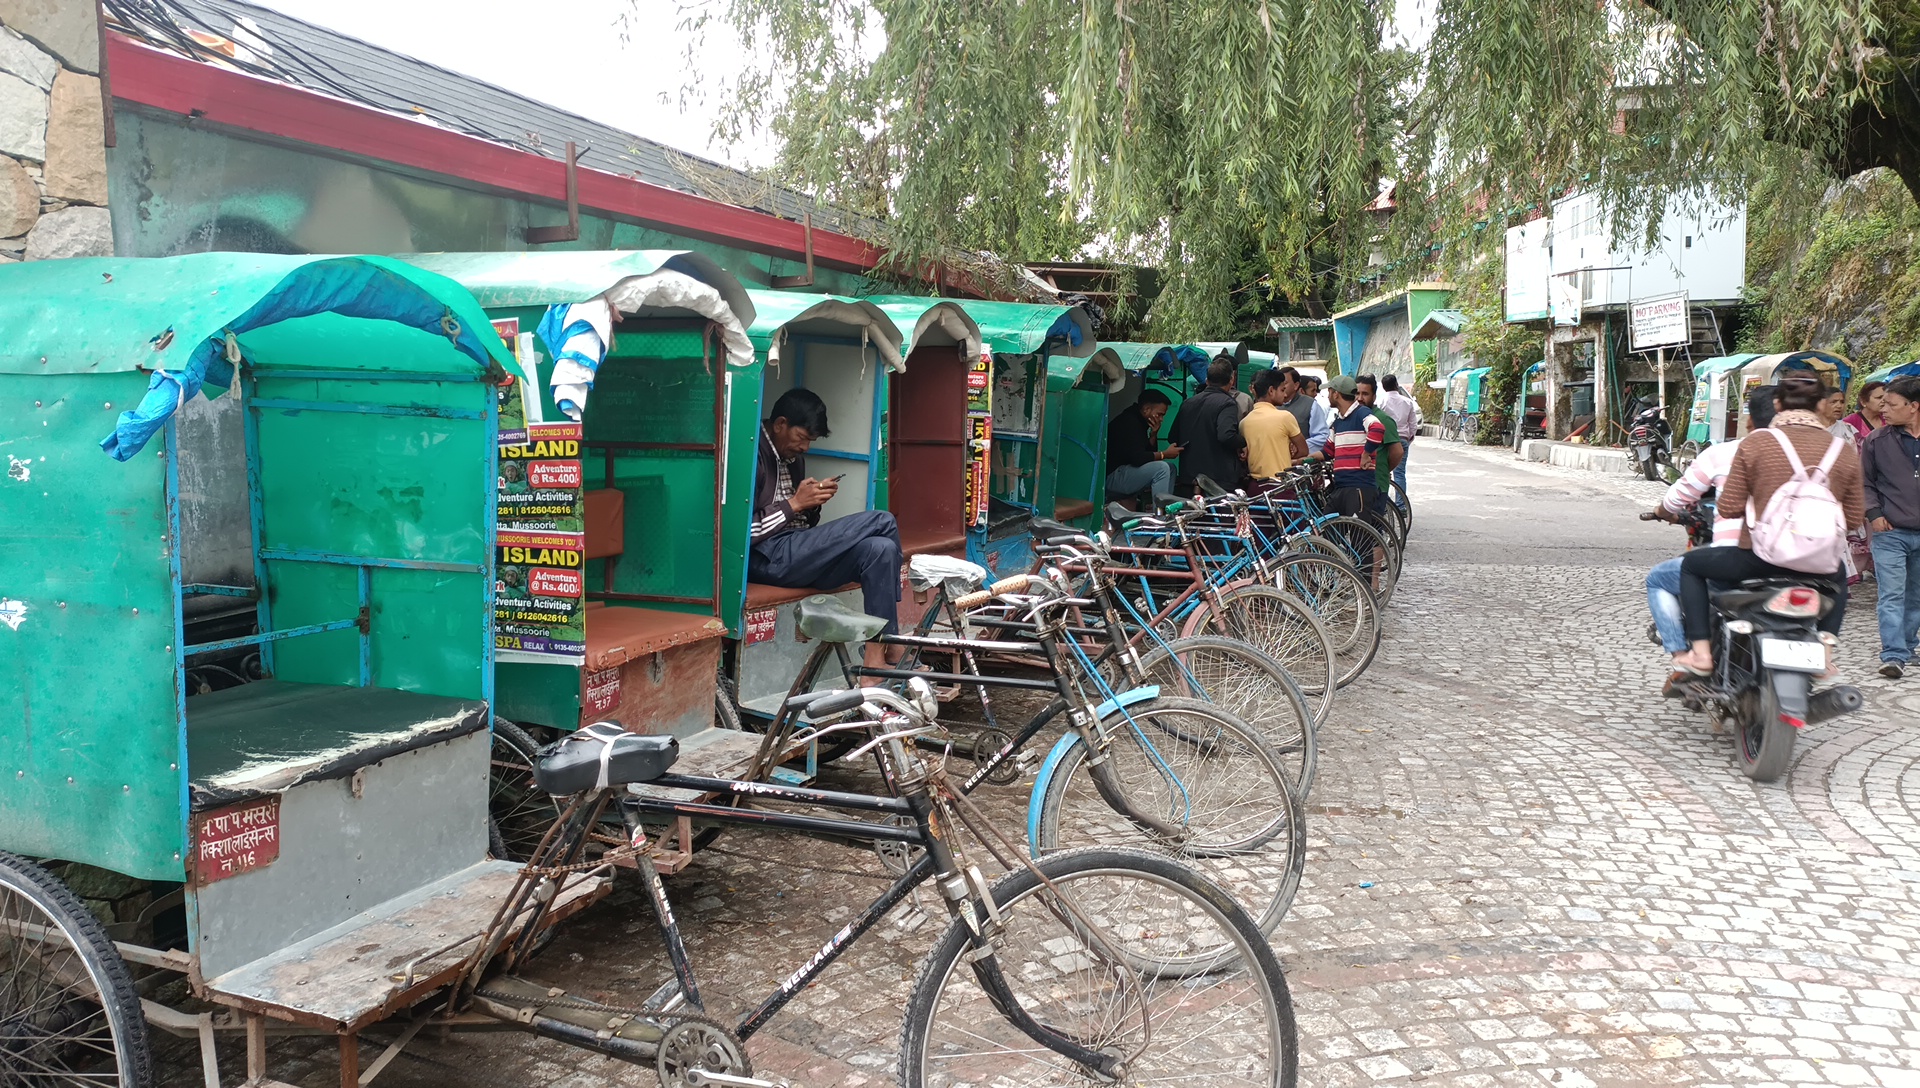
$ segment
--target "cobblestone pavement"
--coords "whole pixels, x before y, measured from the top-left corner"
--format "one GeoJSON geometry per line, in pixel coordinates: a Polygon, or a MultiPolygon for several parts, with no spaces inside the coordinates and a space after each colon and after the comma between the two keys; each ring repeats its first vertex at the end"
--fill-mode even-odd
{"type": "MultiPolygon", "coordinates": [[[[1807,730],[1789,778],[1756,787],[1733,767],[1730,739],[1654,692],[1664,671],[1644,632],[1643,572],[1681,546],[1679,530],[1635,521],[1660,489],[1644,482],[1551,469],[1427,439],[1414,452],[1415,533],[1381,657],[1322,732],[1307,881],[1276,937],[1300,1015],[1304,1085],[1920,1085],[1920,684],[1878,680],[1868,605],[1856,603],[1843,662],[1870,702],[1864,713],[1807,730]]],[[[788,839],[740,836],[670,881],[712,1012],[737,1016],[881,888],[871,857],[788,839]]],[[[758,1068],[809,1086],[889,1083],[906,988],[938,925],[908,910],[887,921],[749,1045],[758,1068]]],[[[650,1085],[652,1074],[524,1036],[503,1034],[415,1044],[379,1081],[395,1085],[650,1085]]],[[[542,978],[612,1003],[641,1000],[664,974],[651,914],[632,883],[569,927],[543,956],[542,978]]],[[[307,1087],[335,1083],[322,1047],[286,1044],[274,1075],[307,1087]]],[[[171,1049],[167,1084],[198,1084],[190,1052],[171,1049]]],[[[1007,789],[990,802],[1015,827],[1019,789],[1007,789]]],[[[241,1052],[222,1052],[232,1084],[241,1052]]]]}

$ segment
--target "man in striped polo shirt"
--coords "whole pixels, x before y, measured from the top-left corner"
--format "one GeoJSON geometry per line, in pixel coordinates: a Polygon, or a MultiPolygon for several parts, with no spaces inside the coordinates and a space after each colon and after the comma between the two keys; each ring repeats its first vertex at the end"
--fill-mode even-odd
{"type": "Polygon", "coordinates": [[[1378,495],[1376,480],[1376,458],[1385,439],[1385,426],[1357,397],[1357,382],[1352,375],[1333,376],[1326,385],[1334,414],[1330,434],[1322,455],[1332,463],[1334,485],[1328,497],[1330,508],[1343,515],[1358,516],[1372,512],[1378,495]]]}

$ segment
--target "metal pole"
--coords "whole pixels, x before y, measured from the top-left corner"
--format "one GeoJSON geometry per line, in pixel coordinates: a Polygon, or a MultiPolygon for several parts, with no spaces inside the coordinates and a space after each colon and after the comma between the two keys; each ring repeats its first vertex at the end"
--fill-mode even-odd
{"type": "Polygon", "coordinates": [[[1663,415],[1666,410],[1666,371],[1665,350],[1663,346],[1657,349],[1657,375],[1658,403],[1663,415]]]}

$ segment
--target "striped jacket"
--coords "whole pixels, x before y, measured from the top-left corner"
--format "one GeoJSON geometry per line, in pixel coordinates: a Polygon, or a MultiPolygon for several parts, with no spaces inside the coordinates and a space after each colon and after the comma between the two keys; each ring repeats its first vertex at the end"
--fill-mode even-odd
{"type": "Polygon", "coordinates": [[[770,436],[763,425],[758,451],[752,524],[750,538],[757,541],[789,530],[811,528],[817,525],[821,515],[818,507],[803,511],[794,511],[788,498],[800,482],[807,478],[805,456],[801,455],[784,464],[779,460],[770,436]],[[782,489],[776,473],[787,472],[786,488],[782,489]]]}

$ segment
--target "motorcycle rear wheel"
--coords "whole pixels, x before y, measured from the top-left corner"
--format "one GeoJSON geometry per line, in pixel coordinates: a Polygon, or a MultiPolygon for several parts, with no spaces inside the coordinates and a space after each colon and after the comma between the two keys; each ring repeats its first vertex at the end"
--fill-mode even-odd
{"type": "Polygon", "coordinates": [[[1804,674],[1788,674],[1782,677],[1768,677],[1763,674],[1758,687],[1743,694],[1738,701],[1734,725],[1736,752],[1742,772],[1753,781],[1774,782],[1786,772],[1791,762],[1798,729],[1782,720],[1780,702],[1774,684],[1781,681],[1805,685],[1809,682],[1804,674]]]}

